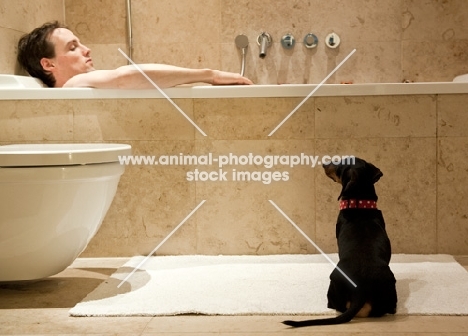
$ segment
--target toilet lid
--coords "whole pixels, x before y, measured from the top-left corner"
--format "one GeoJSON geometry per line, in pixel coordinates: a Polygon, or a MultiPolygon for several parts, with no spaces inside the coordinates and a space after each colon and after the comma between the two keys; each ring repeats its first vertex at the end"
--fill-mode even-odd
{"type": "Polygon", "coordinates": [[[131,155],[131,146],[126,144],[96,143],[84,143],[80,144],[21,144],[0,146],[0,167],[17,167],[50,166],[77,165],[103,163],[115,162],[119,162],[119,156],[126,155],[131,155]]]}

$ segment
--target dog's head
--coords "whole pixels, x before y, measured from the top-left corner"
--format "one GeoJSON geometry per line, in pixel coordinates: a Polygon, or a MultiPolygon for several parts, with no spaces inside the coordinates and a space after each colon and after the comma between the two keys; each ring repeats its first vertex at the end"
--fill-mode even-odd
{"type": "Polygon", "coordinates": [[[360,198],[377,199],[377,195],[375,193],[374,185],[383,175],[379,168],[357,157],[349,157],[338,163],[334,163],[324,164],[324,169],[327,176],[336,182],[342,184],[342,189],[338,199],[345,198],[352,198],[356,197],[360,198]]]}

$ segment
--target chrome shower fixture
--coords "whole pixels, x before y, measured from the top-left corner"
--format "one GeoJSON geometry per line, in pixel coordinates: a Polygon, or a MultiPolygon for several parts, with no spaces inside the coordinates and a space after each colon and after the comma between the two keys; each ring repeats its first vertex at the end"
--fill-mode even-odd
{"type": "Polygon", "coordinates": [[[267,48],[271,46],[272,40],[271,35],[265,32],[262,32],[257,38],[257,42],[260,47],[260,50],[259,57],[263,59],[266,55],[266,52],[267,48]]]}
{"type": "Polygon", "coordinates": [[[287,33],[289,34],[284,35],[281,40],[281,45],[286,49],[291,49],[293,48],[295,44],[295,40],[294,36],[290,33],[287,33]]]}
{"type": "Polygon", "coordinates": [[[340,38],[336,33],[332,32],[333,33],[328,34],[326,38],[325,43],[328,47],[333,49],[337,48],[340,44],[340,38]]]}
{"type": "MultiPolygon", "coordinates": [[[[132,23],[131,4],[131,0],[126,0],[126,16],[127,22],[126,20],[127,28],[127,34],[128,54],[129,58],[132,59],[133,51],[133,40],[132,23]]],[[[129,62],[128,60],[128,64],[131,64],[130,60],[129,62]]]]}
{"type": "Polygon", "coordinates": [[[318,39],[316,35],[312,33],[308,33],[304,38],[304,45],[306,48],[311,49],[317,47],[318,41],[318,39]]]}
{"type": "Polygon", "coordinates": [[[236,36],[235,41],[237,48],[241,49],[242,57],[241,69],[240,73],[243,77],[244,76],[245,70],[246,57],[247,49],[249,44],[248,37],[245,35],[241,34],[241,35],[236,36]]]}

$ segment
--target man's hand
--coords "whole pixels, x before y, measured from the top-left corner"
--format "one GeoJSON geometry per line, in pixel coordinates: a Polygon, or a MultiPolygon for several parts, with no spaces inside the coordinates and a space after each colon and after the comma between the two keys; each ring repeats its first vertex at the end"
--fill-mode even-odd
{"type": "Polygon", "coordinates": [[[215,85],[252,85],[253,83],[251,80],[236,73],[226,72],[217,70],[213,70],[213,79],[212,84],[215,85]]]}

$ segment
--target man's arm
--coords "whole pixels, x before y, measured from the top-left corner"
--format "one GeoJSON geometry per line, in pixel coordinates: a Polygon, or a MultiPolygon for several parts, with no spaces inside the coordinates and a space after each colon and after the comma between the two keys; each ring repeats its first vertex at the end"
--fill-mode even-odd
{"type": "MultiPolygon", "coordinates": [[[[207,69],[192,69],[160,64],[143,64],[137,66],[157,85],[161,88],[166,88],[184,84],[189,84],[201,82],[216,85],[227,85],[231,84],[240,85],[244,85],[253,84],[250,80],[236,73],[207,69]]],[[[96,70],[86,73],[77,75],[68,80],[63,87],[81,87],[131,89],[149,89],[154,87],[140,72],[134,65],[126,65],[113,70],[96,70]]]]}

